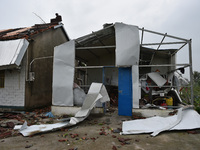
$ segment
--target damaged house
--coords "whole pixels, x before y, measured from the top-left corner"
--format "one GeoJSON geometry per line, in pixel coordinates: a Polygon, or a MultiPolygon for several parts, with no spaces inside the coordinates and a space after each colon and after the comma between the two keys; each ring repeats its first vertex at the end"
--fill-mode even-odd
{"type": "Polygon", "coordinates": [[[70,40],[64,28],[62,23],[55,19],[50,23],[40,24],[36,24],[30,27],[19,28],[3,30],[0,31],[0,107],[3,108],[29,109],[39,107],[47,106],[52,104],[52,81],[53,59],[53,53],[54,47],[70,40]]]}
{"type": "MultiPolygon", "coordinates": [[[[190,106],[183,107],[184,104],[179,95],[184,80],[180,76],[185,73],[185,69],[189,68],[190,80],[192,80],[191,40],[181,38],[144,29],[141,29],[136,26],[119,23],[114,24],[105,24],[103,29],[73,40],[61,44],[54,47],[53,62],[52,104],[51,111],[51,115],[74,114],[74,116],[60,119],[58,123],[34,125],[29,126],[26,121],[21,125],[15,126],[14,130],[19,130],[24,136],[28,136],[42,132],[54,131],[63,128],[73,126],[83,121],[94,111],[98,112],[107,109],[107,104],[118,106],[118,115],[127,116],[132,116],[132,111],[140,110],[139,108],[146,108],[150,107],[163,109],[170,108],[180,108],[175,111],[171,110],[175,113],[171,116],[165,117],[156,116],[145,119],[139,119],[126,121],[122,122],[122,132],[119,134],[129,134],[152,133],[151,135],[155,136],[164,131],[171,130],[182,130],[200,128],[200,117],[198,113],[192,110],[190,106]],[[188,44],[189,52],[188,63],[178,64],[176,62],[177,53],[188,44]],[[145,37],[148,33],[160,36],[160,42],[146,42],[145,37]],[[170,47],[165,47],[166,44],[170,47]]],[[[190,87],[192,92],[192,86],[187,83],[186,87],[190,87]]],[[[191,104],[193,95],[191,92],[191,104]]],[[[35,79],[32,83],[36,81],[37,75],[35,79]]]]}
{"type": "MultiPolygon", "coordinates": [[[[178,108],[182,101],[179,95],[179,91],[182,86],[179,77],[175,74],[183,74],[187,68],[188,69],[190,80],[193,78],[192,71],[191,40],[189,40],[169,35],[140,28],[136,26],[119,23],[113,24],[104,24],[103,29],[57,46],[54,51],[53,84],[52,110],[55,115],[63,108],[66,108],[64,112],[72,111],[77,112],[72,109],[78,109],[82,104],[84,100],[84,90],[86,94],[90,86],[94,82],[104,84],[108,92],[112,105],[117,105],[119,115],[131,116],[133,108],[141,108],[147,104],[156,107],[164,106],[166,108],[178,108]],[[187,44],[188,46],[188,63],[176,64],[176,57],[179,50],[184,49],[187,44]],[[154,35],[160,40],[158,41],[154,40],[154,35]],[[80,92],[73,92],[78,88],[80,92]],[[74,86],[74,81],[78,85],[74,86]],[[149,34],[152,37],[148,38],[149,34]]],[[[95,107],[105,108],[105,104],[97,103],[95,107]]],[[[193,94],[191,91],[191,103],[193,103],[193,94]]],[[[192,84],[187,86],[193,89],[192,84]]]]}

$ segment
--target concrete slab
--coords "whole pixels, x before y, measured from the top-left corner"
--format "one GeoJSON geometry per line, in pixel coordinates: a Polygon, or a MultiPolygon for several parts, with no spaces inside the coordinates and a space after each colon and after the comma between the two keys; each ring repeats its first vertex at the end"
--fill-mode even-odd
{"type": "Polygon", "coordinates": [[[172,109],[167,109],[163,110],[159,109],[134,109],[132,110],[133,114],[135,113],[139,116],[146,117],[147,118],[151,117],[156,116],[166,117],[169,116],[169,113],[175,111],[172,109]]]}

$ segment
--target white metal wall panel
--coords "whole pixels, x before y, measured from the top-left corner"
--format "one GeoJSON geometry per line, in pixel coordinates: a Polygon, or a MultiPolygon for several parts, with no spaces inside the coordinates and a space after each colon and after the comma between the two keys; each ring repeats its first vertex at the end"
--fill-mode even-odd
{"type": "Polygon", "coordinates": [[[139,60],[140,47],[139,36],[139,30],[137,26],[122,24],[124,23],[117,23],[115,24],[116,42],[116,66],[130,66],[138,64],[139,60]]]}
{"type": "Polygon", "coordinates": [[[75,43],[74,41],[70,41],[55,47],[54,49],[54,53],[53,72],[53,99],[52,101],[53,105],[64,106],[72,106],[74,105],[73,100],[73,83],[74,77],[75,57],[75,43]]]}
{"type": "Polygon", "coordinates": [[[139,108],[139,100],[141,97],[141,89],[139,85],[139,69],[138,65],[133,65],[132,68],[132,91],[133,95],[132,93],[133,97],[133,108],[139,108]]]}

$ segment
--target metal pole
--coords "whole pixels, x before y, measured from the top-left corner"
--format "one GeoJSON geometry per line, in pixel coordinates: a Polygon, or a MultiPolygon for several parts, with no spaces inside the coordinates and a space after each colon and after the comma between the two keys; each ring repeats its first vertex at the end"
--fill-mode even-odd
{"type": "Polygon", "coordinates": [[[35,58],[30,62],[29,67],[29,73],[31,70],[31,66],[33,62],[37,60],[46,59],[53,58],[53,56],[46,56],[48,57],[43,57],[35,58]]]}
{"type": "Polygon", "coordinates": [[[186,67],[191,65],[189,64],[160,64],[158,65],[139,65],[139,67],[162,67],[160,66],[167,67],[180,66],[185,66],[186,67]]]}
{"type": "Polygon", "coordinates": [[[141,42],[141,46],[143,42],[144,30],[144,26],[142,29],[141,42]]]}
{"type": "Polygon", "coordinates": [[[189,56],[190,70],[190,75],[191,89],[191,102],[192,106],[194,103],[194,99],[193,86],[193,80],[194,82],[193,77],[194,79],[193,74],[192,61],[192,46],[191,45],[192,41],[191,38],[189,44],[188,42],[189,46],[189,56]]]}
{"type": "Polygon", "coordinates": [[[158,50],[162,44],[167,34],[166,32],[162,39],[157,49],[158,50]]]}
{"type": "Polygon", "coordinates": [[[80,67],[75,67],[75,69],[100,69],[104,67],[105,66],[78,66],[80,67]]]}
{"type": "Polygon", "coordinates": [[[184,43],[183,45],[172,54],[172,57],[174,55],[188,43],[184,43]]]}
{"type": "Polygon", "coordinates": [[[82,50],[95,49],[99,49],[112,48],[116,48],[116,46],[114,45],[110,45],[112,46],[100,46],[86,47],[77,47],[76,50],[82,50]]]}
{"type": "Polygon", "coordinates": [[[104,86],[105,76],[105,68],[103,66],[102,71],[102,82],[104,86]]]}
{"type": "MultiPolygon", "coordinates": [[[[165,34],[157,32],[144,29],[139,28],[139,30],[143,30],[147,32],[154,33],[154,34],[163,35],[164,37],[165,34]]],[[[174,36],[170,35],[166,35],[167,37],[174,38],[180,40],[187,41],[189,40],[181,38],[174,36]]]]}
{"type": "MultiPolygon", "coordinates": [[[[163,42],[167,34],[166,32],[162,39],[160,43],[157,48],[158,51],[163,42]]],[[[151,65],[155,55],[156,51],[155,50],[151,58],[150,65],[151,65]]]]}
{"type": "Polygon", "coordinates": [[[95,69],[108,68],[115,68],[117,66],[79,66],[74,68],[79,69],[95,69]]]}
{"type": "Polygon", "coordinates": [[[166,42],[164,43],[150,43],[140,44],[143,46],[156,45],[161,45],[159,44],[163,45],[174,44],[186,44],[184,43],[188,44],[185,42],[166,42]]]}

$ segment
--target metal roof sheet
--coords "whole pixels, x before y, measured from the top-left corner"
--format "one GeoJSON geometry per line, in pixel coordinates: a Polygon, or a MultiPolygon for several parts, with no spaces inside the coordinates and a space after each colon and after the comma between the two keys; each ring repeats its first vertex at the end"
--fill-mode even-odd
{"type": "Polygon", "coordinates": [[[29,42],[25,39],[16,39],[18,40],[1,41],[0,42],[0,70],[11,68],[15,68],[20,65],[22,59],[24,55],[29,44],[29,42]]]}

